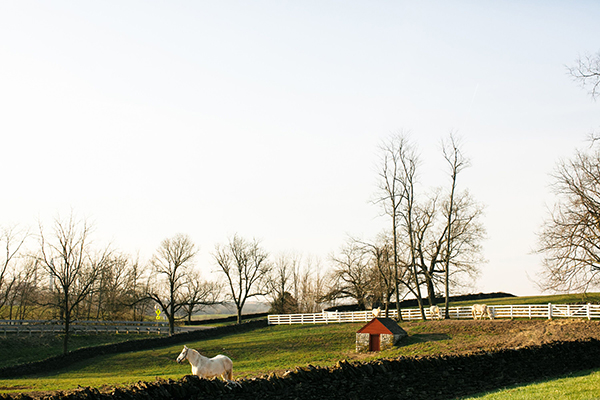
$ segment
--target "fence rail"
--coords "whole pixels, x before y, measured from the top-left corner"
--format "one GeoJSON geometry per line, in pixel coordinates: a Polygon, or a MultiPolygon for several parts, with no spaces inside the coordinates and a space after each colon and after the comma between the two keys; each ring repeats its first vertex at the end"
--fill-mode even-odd
{"type": "MultiPolygon", "coordinates": [[[[137,321],[81,321],[73,321],[70,325],[70,332],[75,333],[93,333],[97,334],[104,333],[131,334],[169,334],[169,326],[167,322],[137,321]]],[[[57,320],[0,320],[0,332],[6,336],[8,334],[26,335],[39,334],[56,334],[64,331],[64,322],[57,320]]],[[[176,332],[182,331],[180,327],[175,327],[176,332]]]]}
{"type": "MultiPolygon", "coordinates": [[[[493,311],[494,318],[515,319],[532,319],[575,318],[600,319],[600,305],[596,304],[571,305],[567,304],[549,304],[515,305],[499,305],[489,306],[493,311]]],[[[305,324],[368,322],[373,318],[373,311],[346,312],[324,311],[320,313],[304,314],[276,314],[268,315],[268,325],[305,324]]],[[[472,319],[471,306],[449,307],[449,315],[451,319],[472,319]]],[[[409,321],[422,319],[420,309],[401,309],[402,320],[409,321]]],[[[389,318],[397,318],[397,310],[389,310],[389,318]]],[[[426,320],[433,319],[428,307],[425,311],[426,320]]],[[[441,316],[445,315],[445,307],[439,307],[441,316]]]]}

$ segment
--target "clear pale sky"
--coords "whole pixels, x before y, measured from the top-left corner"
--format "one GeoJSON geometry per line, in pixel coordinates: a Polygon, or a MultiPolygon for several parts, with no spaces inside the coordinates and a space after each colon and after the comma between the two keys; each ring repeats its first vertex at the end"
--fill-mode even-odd
{"type": "Polygon", "coordinates": [[[521,295],[540,293],[533,283],[541,258],[533,253],[537,233],[552,199],[549,176],[558,160],[585,146],[586,135],[600,128],[600,106],[567,74],[567,68],[580,55],[600,51],[600,2],[596,1],[168,1],[1,1],[0,5],[0,132],[2,136],[0,225],[19,224],[37,230],[38,219],[46,224],[58,213],[68,215],[70,208],[94,221],[96,240],[147,260],[163,239],[179,232],[188,234],[201,249],[197,264],[208,276],[215,269],[210,256],[216,243],[225,243],[232,234],[258,238],[272,254],[288,251],[321,258],[326,266],[329,254],[341,247],[348,234],[371,239],[389,223],[370,202],[376,189],[378,143],[392,132],[409,131],[422,156],[422,191],[445,183],[439,141],[451,131],[459,133],[472,166],[459,177],[459,185],[486,206],[483,222],[488,231],[478,291],[503,291],[521,295]]]}

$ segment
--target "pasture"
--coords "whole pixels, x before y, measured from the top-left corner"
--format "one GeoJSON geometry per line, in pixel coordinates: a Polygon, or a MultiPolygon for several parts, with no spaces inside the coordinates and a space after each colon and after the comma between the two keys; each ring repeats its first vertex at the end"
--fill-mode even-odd
{"type": "MultiPolygon", "coordinates": [[[[234,335],[228,335],[198,342],[185,343],[208,357],[223,354],[232,359],[234,379],[255,377],[274,373],[280,375],[287,370],[301,365],[330,366],[343,359],[354,361],[367,361],[377,358],[387,358],[429,355],[470,353],[482,350],[492,350],[508,346],[513,347],[556,340],[574,340],[584,337],[595,337],[600,339],[600,323],[596,321],[538,321],[479,321],[445,321],[407,322],[400,324],[410,335],[398,347],[378,353],[356,354],[355,349],[355,332],[364,324],[349,324],[272,326],[234,335]]],[[[182,350],[184,343],[175,345],[149,350],[100,356],[75,364],[68,368],[34,376],[0,380],[0,392],[18,392],[66,390],[81,386],[104,387],[126,385],[140,381],[154,381],[157,377],[167,379],[178,379],[192,371],[189,363],[177,364],[175,360],[182,350]]]]}
{"type": "MultiPolygon", "coordinates": [[[[41,335],[40,334],[19,336],[11,335],[4,336],[0,335],[0,368],[7,366],[42,360],[57,355],[62,354],[63,346],[62,335],[41,335]]],[[[122,342],[129,340],[145,339],[149,335],[141,335],[92,334],[88,335],[72,335],[69,345],[71,351],[81,348],[97,346],[106,344],[122,342]]]]}
{"type": "Polygon", "coordinates": [[[574,373],[557,379],[548,380],[528,385],[516,386],[474,396],[465,397],[460,400],[532,400],[536,399],[553,400],[587,400],[598,399],[600,396],[600,371],[588,371],[574,373]]]}

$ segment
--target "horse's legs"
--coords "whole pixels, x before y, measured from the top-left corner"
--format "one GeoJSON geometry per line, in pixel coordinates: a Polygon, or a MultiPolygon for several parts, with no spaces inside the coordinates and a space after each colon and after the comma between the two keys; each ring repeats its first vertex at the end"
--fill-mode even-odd
{"type": "Polygon", "coordinates": [[[232,367],[230,367],[225,369],[221,376],[222,376],[223,379],[227,381],[232,381],[233,379],[232,367]]]}

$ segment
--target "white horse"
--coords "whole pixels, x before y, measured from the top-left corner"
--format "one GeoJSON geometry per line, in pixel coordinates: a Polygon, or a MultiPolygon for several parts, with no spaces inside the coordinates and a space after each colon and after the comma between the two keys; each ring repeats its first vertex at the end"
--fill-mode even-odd
{"type": "Polygon", "coordinates": [[[230,382],[233,378],[233,364],[230,358],[224,355],[218,355],[210,359],[200,354],[199,352],[184,345],[183,349],[176,361],[180,363],[187,359],[191,366],[192,374],[202,378],[208,379],[220,376],[226,381],[230,382]]]}
{"type": "Polygon", "coordinates": [[[434,305],[430,307],[430,316],[432,320],[435,319],[441,319],[441,315],[439,307],[436,305],[434,305]]]}
{"type": "Polygon", "coordinates": [[[487,316],[490,320],[494,319],[495,314],[493,308],[488,306],[484,304],[474,304],[471,310],[473,319],[482,319],[486,317],[487,316]]]}

